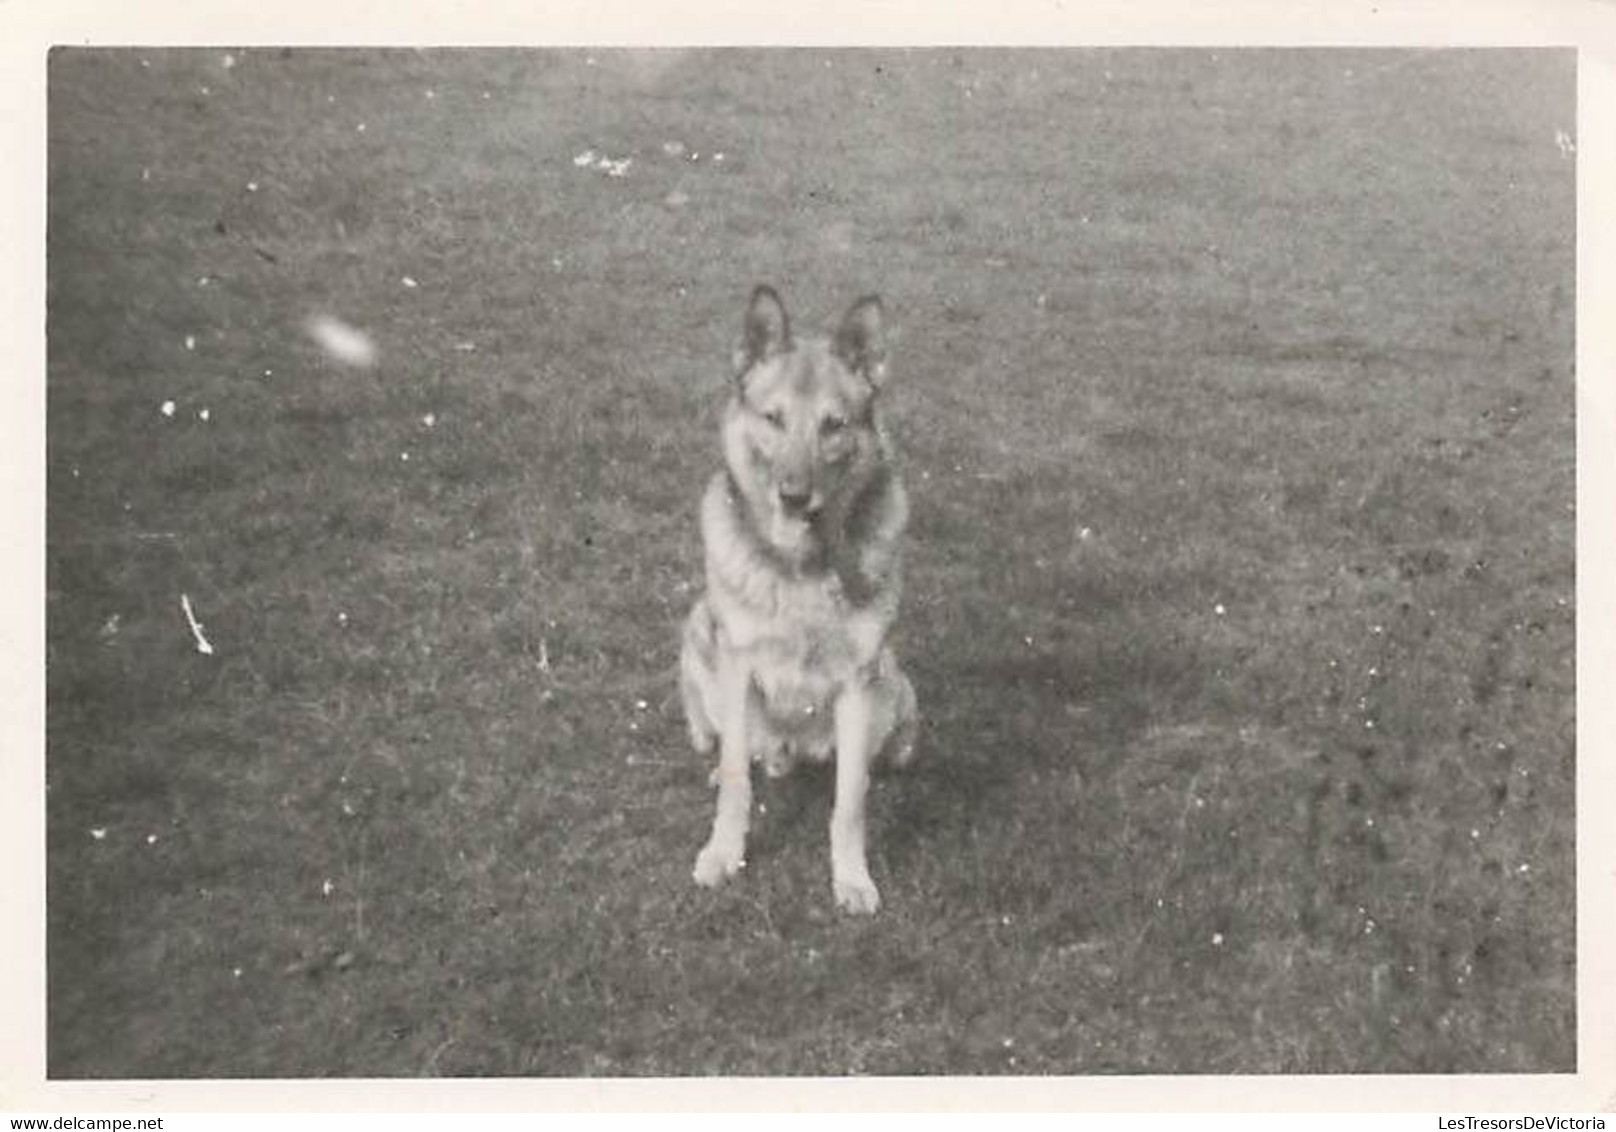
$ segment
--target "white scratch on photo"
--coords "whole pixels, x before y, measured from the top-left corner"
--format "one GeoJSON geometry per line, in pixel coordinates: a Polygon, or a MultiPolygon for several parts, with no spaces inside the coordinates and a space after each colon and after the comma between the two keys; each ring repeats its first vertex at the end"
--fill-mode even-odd
{"type": "Polygon", "coordinates": [[[203,628],[196,618],[187,594],[181,593],[181,606],[190,629],[195,639],[197,651],[205,655],[212,655],[214,651],[213,647],[203,633],[203,628]]]}

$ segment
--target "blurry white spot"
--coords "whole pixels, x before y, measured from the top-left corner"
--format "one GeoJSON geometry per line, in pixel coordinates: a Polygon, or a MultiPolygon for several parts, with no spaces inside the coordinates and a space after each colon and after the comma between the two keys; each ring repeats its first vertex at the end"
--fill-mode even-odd
{"type": "Polygon", "coordinates": [[[343,801],[341,805],[343,813],[347,816],[352,816],[355,814],[355,810],[349,802],[343,801]]]}
{"type": "Polygon", "coordinates": [[[357,132],[365,132],[367,127],[365,123],[362,122],[357,124],[356,128],[357,132]]]}
{"type": "Polygon", "coordinates": [[[540,671],[547,672],[551,670],[551,662],[548,650],[546,639],[541,638],[539,649],[539,657],[537,661],[537,666],[540,671]]]}
{"type": "Polygon", "coordinates": [[[210,87],[204,85],[200,87],[200,93],[205,96],[211,94],[210,87]]]}
{"type": "Polygon", "coordinates": [[[139,61],[142,68],[149,68],[150,64],[148,59],[143,58],[139,61]]]}
{"type": "Polygon", "coordinates": [[[146,838],[146,844],[151,845],[155,844],[158,840],[158,835],[154,834],[148,834],[146,838]]]}
{"type": "Polygon", "coordinates": [[[456,343],[455,350],[462,352],[475,352],[477,347],[475,342],[467,341],[456,343]]]}
{"type": "Polygon", "coordinates": [[[90,834],[93,839],[99,841],[104,840],[107,834],[107,829],[104,827],[90,829],[90,834]]]}
{"type": "Polygon", "coordinates": [[[208,287],[211,281],[209,277],[204,275],[198,278],[197,283],[198,287],[208,287]]]}
{"type": "Polygon", "coordinates": [[[1479,829],[1473,828],[1470,831],[1470,837],[1474,840],[1479,839],[1480,835],[1479,829]]]}
{"type": "Polygon", "coordinates": [[[1377,624],[1377,625],[1372,626],[1371,633],[1378,635],[1383,633],[1383,626],[1377,624]]]}
{"type": "Polygon", "coordinates": [[[375,363],[377,351],[369,336],[363,332],[329,315],[317,315],[306,321],[305,330],[328,356],[343,364],[367,369],[375,363]]]}
{"type": "Polygon", "coordinates": [[[210,409],[204,408],[198,411],[198,417],[201,421],[206,422],[210,420],[210,409]]]}
{"type": "Polygon", "coordinates": [[[184,339],[184,345],[186,350],[190,351],[195,350],[196,340],[194,335],[186,335],[184,339]]]}
{"type": "Polygon", "coordinates": [[[150,180],[150,168],[143,168],[141,174],[141,180],[144,182],[150,180]]]}
{"type": "Polygon", "coordinates": [[[233,978],[240,978],[242,974],[242,968],[238,967],[234,967],[232,971],[233,978]]]}
{"type": "Polygon", "coordinates": [[[418,282],[411,276],[406,275],[402,277],[401,282],[403,286],[409,289],[414,289],[419,286],[418,282]]]}
{"type": "Polygon", "coordinates": [[[408,462],[410,458],[410,454],[406,451],[400,453],[400,458],[402,462],[408,462]]]}
{"type": "Polygon", "coordinates": [[[213,647],[203,634],[203,627],[195,617],[188,595],[182,593],[181,598],[182,610],[195,639],[197,651],[205,655],[213,655],[213,647]]]}
{"type": "Polygon", "coordinates": [[[1197,797],[1194,800],[1194,805],[1196,809],[1200,809],[1204,808],[1206,804],[1204,799],[1197,797]]]}
{"type": "Polygon", "coordinates": [[[481,94],[481,98],[484,100],[489,100],[491,96],[490,92],[484,90],[481,94]]]}
{"type": "Polygon", "coordinates": [[[222,66],[227,70],[233,68],[237,62],[233,54],[225,54],[221,61],[222,66]]]}
{"type": "Polygon", "coordinates": [[[1378,666],[1371,666],[1368,670],[1368,675],[1372,676],[1376,676],[1379,674],[1378,670],[1378,666]]]}
{"type": "Polygon", "coordinates": [[[1226,612],[1225,606],[1220,603],[1215,606],[1215,614],[1218,616],[1223,616],[1226,612]]]}
{"type": "Polygon", "coordinates": [[[675,140],[669,140],[662,144],[662,151],[669,156],[676,157],[683,155],[685,151],[685,147],[682,142],[675,140]]]}
{"type": "Polygon", "coordinates": [[[348,622],[348,615],[343,611],[339,611],[337,615],[337,620],[340,625],[345,626],[348,622]]]}
{"type": "Polygon", "coordinates": [[[1576,147],[1570,134],[1566,131],[1562,129],[1556,131],[1555,141],[1557,146],[1563,155],[1569,156],[1576,152],[1576,147]]]}
{"type": "Polygon", "coordinates": [[[430,428],[434,427],[436,420],[435,414],[429,412],[421,418],[422,423],[425,427],[430,428]]]}
{"type": "Polygon", "coordinates": [[[436,95],[434,90],[429,88],[425,92],[425,97],[430,100],[435,99],[436,95]]]}
{"type": "Polygon", "coordinates": [[[602,167],[609,177],[622,177],[626,175],[629,167],[632,163],[632,158],[602,162],[602,167]]]}
{"type": "Polygon", "coordinates": [[[1365,729],[1375,729],[1375,724],[1374,720],[1365,720],[1365,729]]]}
{"type": "Polygon", "coordinates": [[[328,103],[334,103],[336,99],[335,95],[329,93],[326,100],[328,103]]]}
{"type": "Polygon", "coordinates": [[[1001,926],[1010,926],[1012,922],[1012,917],[1008,915],[1001,916],[1001,926]]]}
{"type": "Polygon", "coordinates": [[[329,878],[322,882],[321,891],[323,896],[328,897],[333,893],[335,887],[333,882],[329,878]]]}
{"type": "Polygon", "coordinates": [[[257,192],[259,187],[257,181],[249,181],[246,186],[248,192],[255,193],[257,192]]]}
{"type": "Polygon", "coordinates": [[[1029,635],[1024,636],[1024,641],[1027,646],[1031,647],[1033,644],[1033,638],[1029,635]]]}
{"type": "Polygon", "coordinates": [[[1518,872],[1523,874],[1529,872],[1531,867],[1529,863],[1523,863],[1518,867],[1518,872]]]}
{"type": "Polygon", "coordinates": [[[647,701],[643,699],[638,699],[635,703],[636,709],[643,711],[648,709],[649,705],[647,701]]]}
{"type": "Polygon", "coordinates": [[[725,154],[722,152],[718,152],[713,155],[712,160],[716,163],[722,163],[725,159],[725,154]]]}
{"type": "Polygon", "coordinates": [[[1224,942],[1224,935],[1220,932],[1215,932],[1212,937],[1212,943],[1214,946],[1221,947],[1224,942]]]}
{"type": "Polygon", "coordinates": [[[262,376],[266,378],[272,376],[273,370],[269,368],[265,368],[263,372],[262,376]]]}
{"type": "Polygon", "coordinates": [[[176,408],[175,402],[171,400],[163,401],[159,411],[166,417],[171,417],[175,414],[176,408]]]}
{"type": "Polygon", "coordinates": [[[573,164],[578,167],[585,167],[593,164],[597,159],[597,154],[592,149],[584,151],[573,158],[573,164]]]}
{"type": "Polygon", "coordinates": [[[1015,1043],[1013,1037],[1007,1037],[1002,1040],[1002,1046],[1005,1048],[1013,1048],[1015,1043]]]}

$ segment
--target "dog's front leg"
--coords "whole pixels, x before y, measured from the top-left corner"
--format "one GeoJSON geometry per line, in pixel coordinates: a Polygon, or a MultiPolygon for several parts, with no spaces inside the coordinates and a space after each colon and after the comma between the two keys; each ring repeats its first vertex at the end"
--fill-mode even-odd
{"type": "Polygon", "coordinates": [[[718,723],[720,752],[715,820],[709,841],[697,857],[693,875],[698,884],[708,887],[718,885],[744,867],[745,839],[748,831],[751,802],[750,762],[748,719],[750,692],[750,672],[737,658],[721,658],[718,673],[720,710],[718,723]]]}
{"type": "Polygon", "coordinates": [[[869,783],[869,768],[874,745],[873,725],[876,707],[871,689],[859,684],[846,687],[836,699],[834,711],[836,744],[835,796],[830,831],[834,894],[838,906],[850,912],[868,914],[879,908],[879,893],[868,872],[866,856],[866,800],[869,783]]]}

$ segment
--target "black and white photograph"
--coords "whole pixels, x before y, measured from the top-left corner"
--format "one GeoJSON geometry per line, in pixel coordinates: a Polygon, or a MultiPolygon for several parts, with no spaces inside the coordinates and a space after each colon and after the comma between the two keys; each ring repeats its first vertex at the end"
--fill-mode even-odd
{"type": "Polygon", "coordinates": [[[56,43],[45,66],[43,322],[43,1058],[46,1080],[1052,1078],[1577,1075],[1579,1060],[1578,814],[1609,806],[1578,791],[1578,495],[1579,49],[1574,45],[371,45],[286,42],[56,43]]]}

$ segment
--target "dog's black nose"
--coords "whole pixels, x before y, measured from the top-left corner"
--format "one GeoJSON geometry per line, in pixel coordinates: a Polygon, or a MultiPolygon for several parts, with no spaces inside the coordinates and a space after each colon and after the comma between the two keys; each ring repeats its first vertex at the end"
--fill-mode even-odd
{"type": "Polygon", "coordinates": [[[779,493],[782,508],[788,515],[799,516],[806,514],[810,506],[812,497],[810,492],[795,492],[782,489],[779,493]]]}

